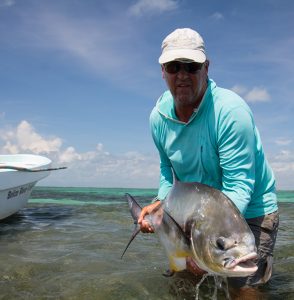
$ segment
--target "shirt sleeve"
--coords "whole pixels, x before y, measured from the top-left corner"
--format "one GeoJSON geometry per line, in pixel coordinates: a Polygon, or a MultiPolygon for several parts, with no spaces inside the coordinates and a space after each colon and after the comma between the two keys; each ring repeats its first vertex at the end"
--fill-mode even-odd
{"type": "Polygon", "coordinates": [[[158,195],[156,199],[161,201],[165,199],[170,190],[172,186],[173,180],[172,168],[171,163],[164,151],[160,142],[160,137],[159,122],[161,121],[157,120],[159,119],[154,117],[154,112],[153,112],[150,117],[150,126],[153,140],[158,150],[160,159],[160,179],[159,186],[158,195]]]}
{"type": "Polygon", "coordinates": [[[254,190],[255,180],[255,151],[256,147],[255,128],[251,113],[243,107],[237,107],[227,112],[221,121],[220,119],[218,141],[220,164],[222,171],[222,192],[228,196],[234,203],[244,216],[248,205],[251,199],[251,196],[254,190]]]}

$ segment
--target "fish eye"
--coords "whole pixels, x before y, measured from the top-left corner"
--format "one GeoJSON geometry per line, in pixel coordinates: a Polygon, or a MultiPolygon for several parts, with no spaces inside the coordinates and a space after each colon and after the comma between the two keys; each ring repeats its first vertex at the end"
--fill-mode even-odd
{"type": "Polygon", "coordinates": [[[216,242],[216,246],[221,250],[225,250],[225,241],[223,237],[221,237],[217,239],[216,242]]]}

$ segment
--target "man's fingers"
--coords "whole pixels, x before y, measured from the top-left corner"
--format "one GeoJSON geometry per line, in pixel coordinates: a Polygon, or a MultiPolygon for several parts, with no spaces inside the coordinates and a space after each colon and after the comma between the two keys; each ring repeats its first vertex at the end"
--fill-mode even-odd
{"type": "Polygon", "coordinates": [[[150,223],[145,220],[143,220],[141,225],[140,227],[142,232],[146,233],[150,233],[154,232],[153,228],[150,223]]]}
{"type": "Polygon", "coordinates": [[[147,214],[145,206],[142,210],[140,215],[138,219],[138,222],[141,226],[142,224],[142,223],[146,214],[147,214]]]}
{"type": "Polygon", "coordinates": [[[154,232],[154,228],[153,227],[148,221],[144,219],[145,216],[150,214],[155,210],[153,209],[158,209],[159,205],[160,207],[160,203],[159,201],[152,204],[146,206],[142,208],[142,210],[138,219],[138,223],[140,226],[141,231],[145,233],[152,233],[154,232]]]}

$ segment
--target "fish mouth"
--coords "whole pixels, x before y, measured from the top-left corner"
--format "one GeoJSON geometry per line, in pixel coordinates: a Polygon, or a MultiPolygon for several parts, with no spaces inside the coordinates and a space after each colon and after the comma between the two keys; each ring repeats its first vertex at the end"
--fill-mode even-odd
{"type": "Polygon", "coordinates": [[[249,275],[257,271],[258,267],[254,261],[255,258],[257,258],[257,254],[256,252],[252,252],[239,258],[225,258],[224,261],[224,267],[229,271],[236,274],[236,276],[244,275],[245,276],[249,275]]]}

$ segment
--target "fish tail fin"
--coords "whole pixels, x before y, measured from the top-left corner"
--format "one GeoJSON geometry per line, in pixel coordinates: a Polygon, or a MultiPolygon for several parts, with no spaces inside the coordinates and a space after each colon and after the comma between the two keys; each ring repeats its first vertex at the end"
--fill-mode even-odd
{"type": "Polygon", "coordinates": [[[142,209],[142,208],[138,203],[130,194],[126,193],[126,196],[127,198],[130,211],[131,214],[135,224],[137,224],[137,222],[141,213],[142,209]]]}
{"type": "Polygon", "coordinates": [[[132,217],[134,221],[135,227],[133,231],[132,235],[130,239],[121,256],[121,260],[131,243],[135,238],[140,231],[140,228],[138,224],[138,219],[140,215],[142,209],[140,205],[137,202],[130,194],[126,193],[126,195],[128,202],[129,207],[132,217]]]}
{"type": "Polygon", "coordinates": [[[121,260],[122,259],[124,255],[131,243],[140,231],[140,228],[138,228],[138,225],[136,225],[133,232],[131,237],[123,252],[121,256],[121,260]]]}

